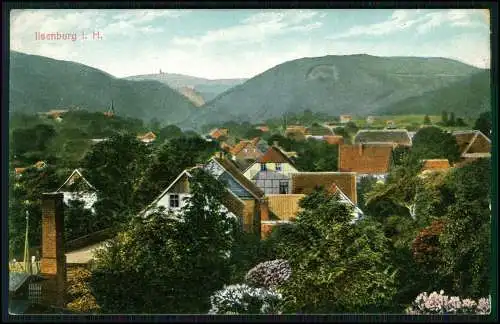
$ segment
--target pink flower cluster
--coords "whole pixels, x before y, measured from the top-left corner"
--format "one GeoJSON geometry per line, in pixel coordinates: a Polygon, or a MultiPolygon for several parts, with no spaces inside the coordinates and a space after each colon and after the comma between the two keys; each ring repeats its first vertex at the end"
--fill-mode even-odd
{"type": "Polygon", "coordinates": [[[465,299],[461,300],[459,297],[453,296],[445,296],[443,289],[438,293],[434,291],[429,296],[426,291],[418,295],[412,305],[406,311],[407,314],[412,315],[444,314],[479,314],[484,315],[490,313],[490,302],[489,298],[480,298],[477,302],[471,299],[465,299]]]}

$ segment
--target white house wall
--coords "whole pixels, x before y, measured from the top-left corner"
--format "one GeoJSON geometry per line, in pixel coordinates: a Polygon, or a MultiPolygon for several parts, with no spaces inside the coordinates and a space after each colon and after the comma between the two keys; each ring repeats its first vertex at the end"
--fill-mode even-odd
{"type": "MultiPolygon", "coordinates": [[[[281,165],[281,171],[276,171],[276,163],[272,162],[270,163],[266,163],[266,167],[267,171],[275,171],[283,174],[288,176],[289,175],[293,173],[297,173],[299,171],[298,170],[288,163],[280,163],[281,165]]],[[[259,163],[254,163],[249,169],[244,172],[244,176],[251,180],[253,180],[253,179],[257,173],[261,171],[261,164],[259,163]]]]}

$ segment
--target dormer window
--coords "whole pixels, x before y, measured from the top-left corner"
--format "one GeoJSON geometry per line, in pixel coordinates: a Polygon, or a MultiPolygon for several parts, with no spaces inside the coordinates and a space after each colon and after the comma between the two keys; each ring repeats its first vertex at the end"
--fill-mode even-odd
{"type": "Polygon", "coordinates": [[[267,167],[265,163],[261,163],[260,166],[261,171],[267,171],[267,167]]]}

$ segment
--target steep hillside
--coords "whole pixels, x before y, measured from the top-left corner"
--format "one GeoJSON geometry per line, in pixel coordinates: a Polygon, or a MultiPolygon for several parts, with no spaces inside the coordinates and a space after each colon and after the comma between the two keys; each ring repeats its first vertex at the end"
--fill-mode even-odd
{"type": "Polygon", "coordinates": [[[223,93],[205,105],[206,109],[199,113],[194,121],[198,123],[230,120],[259,121],[280,116],[285,112],[296,112],[309,109],[315,112],[323,112],[331,114],[361,114],[376,113],[381,109],[399,101],[441,88],[457,81],[462,80],[479,71],[479,69],[453,60],[440,58],[390,57],[378,57],[366,55],[349,55],[345,56],[330,56],[311,58],[305,58],[283,63],[223,93]]]}
{"type": "Polygon", "coordinates": [[[195,90],[189,87],[182,87],[176,90],[183,95],[188,99],[197,107],[203,106],[205,102],[203,96],[195,90]]]}
{"type": "Polygon", "coordinates": [[[196,108],[188,99],[166,85],[156,81],[131,81],[116,78],[102,71],[77,63],[57,60],[41,56],[31,55],[10,51],[10,112],[20,112],[31,113],[45,111],[52,109],[65,109],[69,107],[77,107],[91,111],[106,111],[113,100],[116,114],[148,120],[154,117],[168,124],[180,122],[188,118],[196,108]]]}
{"type": "Polygon", "coordinates": [[[246,79],[209,79],[194,77],[186,75],[171,73],[159,73],[157,74],[153,74],[133,76],[124,78],[128,80],[152,80],[159,81],[166,84],[175,89],[179,90],[186,87],[192,88],[203,97],[205,102],[213,99],[218,95],[229,89],[246,81],[246,79]]]}
{"type": "Polygon", "coordinates": [[[491,110],[491,91],[490,87],[491,83],[490,70],[484,70],[464,79],[437,90],[427,92],[419,96],[409,98],[396,103],[381,110],[382,114],[407,114],[411,113],[420,114],[438,114],[443,111],[454,112],[457,116],[472,117],[477,117],[481,112],[491,110]]]}

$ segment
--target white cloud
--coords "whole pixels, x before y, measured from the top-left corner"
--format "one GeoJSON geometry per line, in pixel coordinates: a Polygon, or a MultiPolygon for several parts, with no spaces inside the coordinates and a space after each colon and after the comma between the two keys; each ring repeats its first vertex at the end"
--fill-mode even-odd
{"type": "Polygon", "coordinates": [[[261,12],[250,16],[243,20],[241,24],[225,28],[207,31],[204,35],[197,37],[176,37],[172,40],[172,44],[177,45],[191,45],[202,46],[222,42],[229,42],[250,43],[261,42],[267,38],[295,31],[309,31],[322,26],[322,22],[311,22],[311,19],[320,16],[319,12],[307,10],[281,10],[283,11],[265,12],[261,12]]]}
{"type": "Polygon", "coordinates": [[[416,27],[416,31],[421,34],[428,32],[434,28],[446,24],[457,27],[476,27],[485,26],[484,23],[477,21],[478,10],[462,9],[441,11],[419,10],[409,10],[395,10],[391,16],[386,20],[378,23],[366,25],[361,25],[355,26],[342,33],[330,36],[328,39],[340,39],[350,37],[367,35],[372,36],[377,36],[391,34],[407,29],[413,26],[416,27]]]}
{"type": "Polygon", "coordinates": [[[335,35],[329,37],[329,39],[338,39],[356,36],[367,35],[383,35],[400,31],[408,28],[414,25],[423,19],[417,15],[421,12],[418,10],[395,10],[389,19],[385,21],[378,23],[367,25],[361,25],[355,26],[346,31],[346,32],[335,35]]]}
{"type": "Polygon", "coordinates": [[[477,27],[486,26],[483,21],[479,21],[473,18],[479,18],[478,10],[462,9],[456,9],[454,10],[442,11],[429,13],[426,15],[427,21],[417,27],[417,33],[425,33],[439,26],[447,24],[451,26],[458,27],[477,27]]]}

